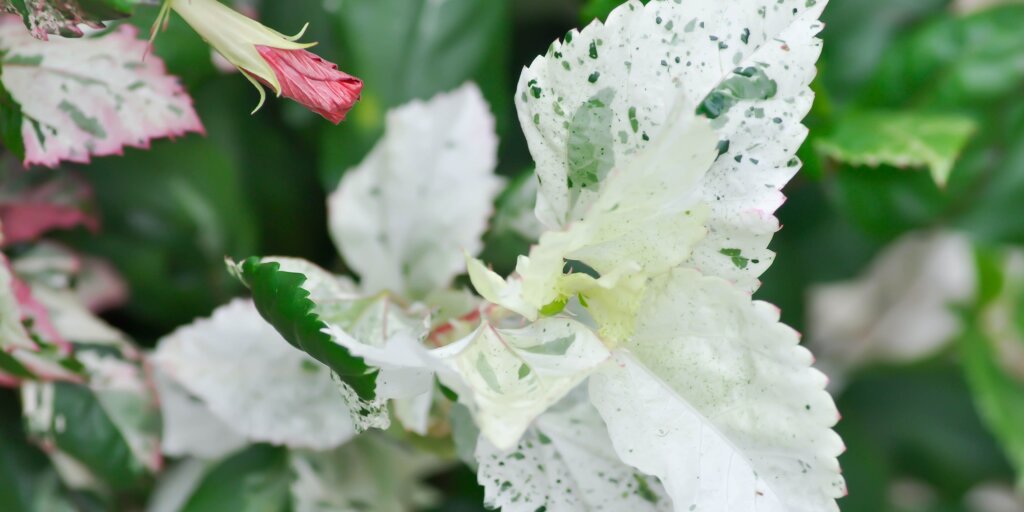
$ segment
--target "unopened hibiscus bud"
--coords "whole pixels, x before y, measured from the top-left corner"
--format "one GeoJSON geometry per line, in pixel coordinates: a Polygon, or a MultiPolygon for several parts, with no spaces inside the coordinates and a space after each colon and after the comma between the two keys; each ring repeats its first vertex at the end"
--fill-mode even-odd
{"type": "Polygon", "coordinates": [[[236,67],[256,86],[260,93],[260,101],[254,112],[262,106],[265,100],[263,85],[270,87],[276,95],[289,97],[336,124],[340,122],[359,99],[363,81],[338,70],[337,66],[306,50],[316,43],[297,43],[303,32],[290,38],[237,12],[215,0],[167,0],[157,22],[157,27],[164,22],[172,9],[191,25],[196,32],[227,60],[236,67]]]}

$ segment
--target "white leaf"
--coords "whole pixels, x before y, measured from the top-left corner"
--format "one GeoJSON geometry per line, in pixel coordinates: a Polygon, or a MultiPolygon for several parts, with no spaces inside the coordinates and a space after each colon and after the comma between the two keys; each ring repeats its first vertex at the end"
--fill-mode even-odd
{"type": "Polygon", "coordinates": [[[820,285],[810,289],[808,310],[808,327],[810,341],[821,364],[834,379],[859,366],[873,362],[910,362],[933,353],[952,340],[962,327],[954,305],[968,301],[973,295],[976,287],[974,256],[970,241],[957,233],[914,233],[904,236],[887,247],[878,255],[862,276],[850,281],[820,285]]]}
{"type": "Polygon", "coordinates": [[[151,54],[143,61],[147,48],[147,42],[136,39],[137,30],[126,24],[102,36],[70,40],[55,37],[46,42],[33,39],[17,18],[3,16],[0,20],[0,51],[4,51],[2,84],[20,106],[24,117],[22,128],[27,165],[38,164],[52,167],[63,161],[87,163],[91,157],[121,154],[125,146],[148,148],[151,139],[182,136],[189,132],[203,133],[203,128],[192,106],[192,101],[175,77],[167,75],[162,61],[151,54]]]}
{"type": "Polygon", "coordinates": [[[0,253],[0,350],[10,353],[16,350],[24,350],[33,351],[37,350],[37,346],[30,338],[21,321],[22,316],[18,301],[13,290],[13,277],[9,269],[6,257],[0,253]]]}
{"type": "Polygon", "coordinates": [[[216,459],[226,455],[246,445],[246,440],[226,423],[212,413],[203,402],[189,395],[185,389],[158,370],[154,370],[153,380],[160,398],[161,416],[163,421],[161,447],[164,454],[173,457],[189,456],[204,459],[216,459]]]}
{"type": "Polygon", "coordinates": [[[147,501],[146,512],[180,512],[201,482],[203,477],[208,469],[207,465],[204,461],[196,459],[184,459],[162,473],[159,477],[153,492],[147,501]]]}
{"type": "Polygon", "coordinates": [[[695,195],[708,209],[708,237],[696,247],[690,263],[706,273],[725,277],[749,289],[757,288],[756,278],[772,261],[766,245],[779,224],[772,214],[782,201],[781,188],[800,167],[794,156],[807,131],[799,122],[809,110],[813,96],[809,88],[821,42],[813,37],[821,28],[818,17],[827,2],[799,0],[693,0],[685,2],[654,1],[645,5],[633,0],[614,10],[605,24],[595,22],[580,32],[570,31],[563,42],[557,41],[522,74],[516,99],[519,116],[537,166],[541,189],[536,206],[539,219],[550,228],[558,228],[582,217],[602,189],[606,177],[613,168],[628,174],[636,170],[635,159],[650,142],[660,138],[675,107],[688,113],[699,112],[714,120],[717,150],[723,152],[698,183],[685,190],[673,190],[679,196],[695,195]]]}
{"type": "Polygon", "coordinates": [[[499,329],[486,322],[469,338],[460,343],[436,350],[432,353],[443,360],[459,377],[454,383],[450,375],[440,374],[439,379],[460,394],[460,401],[466,404],[474,414],[483,435],[501,450],[513,447],[534,419],[576,387],[593,369],[609,358],[609,351],[589,328],[578,322],[564,318],[548,318],[517,329],[499,329]]]}
{"type": "Polygon", "coordinates": [[[354,433],[352,421],[346,403],[331,378],[329,369],[287,343],[276,330],[262,319],[250,300],[236,300],[217,309],[212,316],[181,328],[161,340],[153,359],[155,366],[191,395],[203,401],[210,411],[233,430],[250,440],[318,449],[335,447],[351,438],[354,433]]]}
{"type": "Polygon", "coordinates": [[[479,439],[476,454],[479,463],[478,480],[485,490],[485,501],[488,507],[499,508],[505,512],[534,512],[542,508],[552,512],[563,511],[630,511],[637,512],[671,510],[671,504],[656,478],[644,475],[621,461],[613,449],[603,421],[591,404],[584,400],[559,409],[559,406],[540,416],[514,449],[504,452],[498,450],[484,438],[479,439]]]}
{"type": "Polygon", "coordinates": [[[369,293],[387,290],[417,298],[448,285],[452,278],[464,270],[460,251],[465,250],[475,254],[482,248],[481,238],[502,181],[493,174],[497,156],[497,139],[494,129],[494,120],[478,88],[471,83],[453,92],[439,95],[426,102],[417,101],[388,112],[384,136],[360,165],[346,172],[338,188],[328,200],[331,235],[348,264],[361,276],[363,290],[369,293]]]}
{"type": "Polygon", "coordinates": [[[265,263],[274,262],[278,263],[281,271],[303,274],[306,279],[301,286],[310,293],[309,299],[317,303],[358,298],[358,289],[351,279],[346,276],[335,275],[320,267],[304,259],[288,257],[264,257],[260,260],[265,263]]]}
{"type": "Polygon", "coordinates": [[[634,337],[615,361],[591,380],[591,398],[604,417],[620,457],[640,470],[660,477],[679,511],[694,505],[700,510],[770,510],[793,512],[838,510],[834,500],[846,492],[836,457],[843,451],[843,443],[831,429],[839,417],[832,399],[824,390],[826,377],[811,367],[811,354],[798,344],[799,335],[778,321],[778,310],[768,303],[756,302],[724,280],[688,270],[677,270],[668,278],[650,287],[634,337]]]}
{"type": "MultiPolygon", "coordinates": [[[[624,338],[631,332],[633,318],[648,277],[663,273],[685,261],[695,243],[705,235],[703,224],[707,208],[697,203],[686,193],[701,177],[714,159],[714,134],[706,120],[697,118],[690,112],[680,111],[658,141],[643,150],[630,167],[613,170],[607,179],[607,185],[584,212],[582,218],[564,230],[545,232],[528,257],[520,257],[516,270],[521,282],[523,300],[530,306],[542,312],[547,305],[578,296],[587,303],[605,338],[613,340],[624,338]],[[583,262],[597,273],[597,277],[578,271],[565,276],[566,263],[571,261],[570,266],[583,262]]],[[[480,282],[470,269],[474,284],[480,282]]]]}

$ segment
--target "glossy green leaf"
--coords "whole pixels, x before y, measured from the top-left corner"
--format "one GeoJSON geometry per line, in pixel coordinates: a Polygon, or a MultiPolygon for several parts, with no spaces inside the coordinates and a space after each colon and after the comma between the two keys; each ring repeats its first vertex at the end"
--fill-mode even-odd
{"type": "Polygon", "coordinates": [[[1019,57],[1024,48],[1024,34],[1019,29],[1024,20],[1024,5],[1017,4],[986,10],[964,17],[945,14],[909,33],[886,51],[878,69],[861,93],[859,103],[892,108],[901,107],[910,102],[920,107],[956,110],[1001,109],[1007,106],[1000,101],[1019,97],[1020,86],[1024,79],[1024,69],[1019,64],[1019,57]]]}
{"type": "Polygon", "coordinates": [[[1024,384],[1007,375],[997,360],[998,356],[992,346],[992,341],[973,327],[960,338],[960,347],[964,362],[966,375],[971,386],[975,401],[981,415],[989,427],[1001,442],[1007,455],[1018,469],[1018,485],[1024,486],[1024,384]]]}
{"type": "Polygon", "coordinates": [[[290,495],[289,488],[292,478],[288,465],[288,454],[286,450],[268,445],[254,445],[223,460],[207,472],[194,492],[183,507],[181,512],[220,512],[224,511],[247,512],[283,512],[289,510],[290,495]]]}
{"type": "MultiPolygon", "coordinates": [[[[0,83],[0,144],[17,157],[19,161],[24,160],[25,154],[24,142],[22,134],[23,115],[20,105],[13,99],[8,91],[0,83]]],[[[0,75],[2,75],[2,67],[0,67],[0,75]]]]}
{"type": "Polygon", "coordinates": [[[840,168],[834,180],[841,210],[866,231],[887,238],[918,227],[945,224],[971,231],[975,238],[995,242],[1024,242],[1024,217],[1006,214],[1009,208],[1016,208],[1024,191],[1024,99],[1020,92],[1024,86],[1024,71],[1019,65],[1019,56],[1024,50],[1024,33],[1018,29],[1024,21],[1024,5],[1007,5],[960,18],[945,14],[915,30],[910,31],[886,51],[877,72],[857,99],[858,110],[896,110],[912,105],[915,111],[938,115],[969,116],[977,122],[978,132],[957,160],[944,190],[918,173],[907,173],[892,169],[867,170],[840,168]]]}
{"type": "Polygon", "coordinates": [[[373,400],[376,395],[375,388],[378,371],[367,365],[362,358],[353,355],[344,347],[333,340],[330,335],[324,332],[326,325],[315,312],[316,305],[309,298],[310,292],[303,288],[306,278],[303,274],[282,271],[278,262],[261,263],[260,258],[252,257],[239,264],[240,279],[251,289],[258,311],[291,344],[331,368],[343,382],[349,385],[362,400],[373,400]]]}
{"type": "Polygon", "coordinates": [[[38,449],[27,442],[17,410],[18,406],[12,393],[5,391],[0,396],[0,405],[3,409],[0,413],[0,510],[30,510],[40,487],[40,480],[49,468],[49,464],[44,454],[38,449]]]}
{"type": "Polygon", "coordinates": [[[840,118],[834,132],[829,136],[817,140],[816,148],[829,158],[855,166],[877,166],[883,164],[899,167],[928,167],[935,182],[942,186],[946,184],[955,161],[976,129],[975,123],[969,118],[961,116],[907,112],[872,112],[849,112],[840,118]]]}

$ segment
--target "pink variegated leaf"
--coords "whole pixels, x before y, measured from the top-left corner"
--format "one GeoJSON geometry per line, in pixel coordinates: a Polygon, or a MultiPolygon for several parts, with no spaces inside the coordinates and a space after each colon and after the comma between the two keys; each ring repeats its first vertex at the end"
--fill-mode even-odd
{"type": "Polygon", "coordinates": [[[53,38],[48,42],[41,42],[30,36],[16,17],[0,17],[0,70],[0,81],[14,102],[20,105],[22,117],[21,135],[24,143],[25,165],[55,166],[61,161],[85,163],[93,156],[121,154],[125,146],[147,148],[152,138],[177,137],[190,132],[203,133],[203,127],[192,106],[192,101],[176,78],[167,74],[163,62],[154,56],[145,57],[147,43],[136,38],[137,30],[127,25],[100,36],[74,40],[53,38]]]}
{"type": "Polygon", "coordinates": [[[88,183],[76,174],[63,170],[24,170],[13,166],[3,168],[8,172],[0,172],[0,220],[3,224],[3,244],[7,245],[36,240],[49,231],[83,226],[94,231],[99,228],[99,220],[95,215],[92,203],[93,193],[88,183]]]}
{"type": "Polygon", "coordinates": [[[141,3],[156,3],[150,0],[91,0],[87,1],[73,0],[0,0],[0,11],[20,15],[24,25],[34,37],[46,41],[49,35],[58,35],[66,37],[81,37],[84,33],[80,25],[85,25],[95,28],[102,28],[105,21],[130,15],[135,5],[141,3]]]}

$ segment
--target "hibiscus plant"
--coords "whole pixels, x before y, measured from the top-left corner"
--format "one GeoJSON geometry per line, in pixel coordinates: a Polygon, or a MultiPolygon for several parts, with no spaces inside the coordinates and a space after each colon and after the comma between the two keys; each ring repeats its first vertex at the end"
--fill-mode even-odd
{"type": "MultiPolygon", "coordinates": [[[[1005,246],[1018,228],[972,206],[977,193],[997,205],[1012,203],[1018,184],[986,170],[1024,162],[999,134],[991,148],[978,142],[987,120],[1020,134],[1023,39],[1008,20],[1024,21],[1024,8],[965,5],[902,45],[948,42],[936,56],[916,47],[902,50],[946,85],[900,84],[899,64],[872,56],[887,81],[850,93],[853,74],[818,75],[823,18],[857,25],[848,0],[802,0],[593,0],[582,9],[585,26],[543,38],[510,91],[503,84],[511,5],[499,0],[284,2],[197,0],[0,0],[0,269],[0,388],[0,408],[17,412],[0,423],[0,510],[399,511],[411,510],[824,512],[846,509],[847,481],[839,462],[850,441],[854,482],[893,477],[884,492],[849,498],[850,510],[960,510],[916,507],[904,497],[934,494],[983,512],[997,499],[1020,505],[1006,478],[1024,465],[1024,315],[1022,254],[1005,246]],[[971,416],[997,462],[971,459],[977,472],[938,492],[919,481],[929,472],[875,455],[886,448],[912,450],[928,444],[867,414],[844,429],[834,395],[857,411],[871,364],[923,365],[928,359],[960,368],[971,416]],[[786,188],[801,205],[836,201],[847,217],[797,209],[793,236],[777,217],[786,188]],[[884,248],[845,232],[851,222],[900,239],[884,248]],[[857,257],[864,277],[816,270],[840,249],[835,266],[857,257]],[[837,182],[810,199],[796,175],[837,182]],[[806,309],[811,353],[793,326],[806,309]],[[322,167],[315,178],[271,166],[322,167]],[[871,223],[888,212],[907,227],[871,223]],[[296,22],[294,37],[270,27],[296,22]],[[267,89],[294,102],[266,102],[267,89]],[[943,67],[954,52],[968,64],[943,67]],[[998,80],[996,67],[1018,71],[998,80]]],[[[562,9],[564,3],[524,2],[515,11],[526,17],[562,9]]],[[[866,402],[893,403],[893,419],[916,406],[911,398],[872,397],[866,402]]],[[[901,6],[907,20],[927,15],[901,6]]]]}

